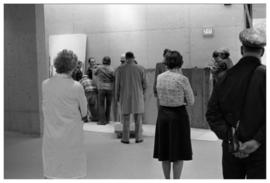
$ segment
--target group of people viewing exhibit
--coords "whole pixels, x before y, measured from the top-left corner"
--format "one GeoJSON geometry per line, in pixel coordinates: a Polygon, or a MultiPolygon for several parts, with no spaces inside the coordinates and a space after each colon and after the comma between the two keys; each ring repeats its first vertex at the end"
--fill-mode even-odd
{"type": "MultiPolygon", "coordinates": [[[[89,66],[84,76],[81,70],[81,62],[77,61],[77,57],[71,50],[62,50],[55,59],[54,64],[57,74],[42,83],[44,124],[43,143],[43,165],[45,178],[78,178],[85,177],[87,173],[86,158],[83,146],[83,121],[96,121],[100,125],[108,124],[110,120],[111,105],[119,105],[120,117],[123,124],[123,134],[121,140],[123,144],[130,144],[130,115],[133,114],[135,123],[135,143],[143,143],[142,126],[142,120],[144,112],[145,91],[147,86],[145,69],[135,59],[134,53],[129,51],[121,55],[121,64],[115,71],[111,66],[111,59],[107,56],[103,58],[102,65],[96,65],[94,57],[88,60],[89,66]]],[[[213,61],[209,66],[212,74],[214,87],[208,105],[206,116],[211,130],[223,141],[222,146],[223,154],[222,159],[223,175],[225,179],[252,178],[266,178],[266,69],[260,60],[264,53],[264,46],[266,45],[265,32],[251,28],[240,32],[239,37],[242,44],[241,49],[242,58],[233,66],[228,49],[213,51],[213,61]]],[[[183,161],[192,160],[192,147],[189,116],[186,109],[186,105],[193,105],[195,100],[189,80],[182,72],[183,58],[179,51],[166,49],[162,52],[164,60],[156,65],[156,71],[153,92],[157,99],[158,112],[155,133],[153,157],[162,162],[162,168],[165,178],[169,180],[172,166],[174,179],[180,179],[183,166],[183,161]]]]}

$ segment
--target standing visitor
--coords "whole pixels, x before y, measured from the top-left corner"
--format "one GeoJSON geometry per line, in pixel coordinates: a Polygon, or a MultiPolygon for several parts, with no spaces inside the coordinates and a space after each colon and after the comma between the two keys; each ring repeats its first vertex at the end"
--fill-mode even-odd
{"type": "Polygon", "coordinates": [[[145,69],[141,66],[135,63],[134,60],[135,58],[133,52],[127,52],[125,56],[126,58],[126,64],[120,67],[119,68],[116,74],[116,93],[115,93],[117,101],[119,101],[121,106],[121,112],[124,119],[123,122],[123,133],[121,142],[127,144],[129,143],[130,131],[130,114],[134,114],[135,124],[135,142],[138,143],[143,142],[142,131],[142,115],[144,112],[144,94],[146,87],[146,78],[145,69]]]}
{"type": "Polygon", "coordinates": [[[99,109],[98,107],[99,113],[99,120],[98,124],[101,125],[105,125],[109,123],[110,119],[110,115],[112,98],[113,93],[112,93],[114,81],[114,72],[111,66],[110,67],[111,61],[110,57],[107,56],[103,58],[103,65],[98,67],[96,71],[95,72],[95,76],[96,74],[98,85],[97,83],[98,89],[98,103],[99,109]]]}
{"type": "Polygon", "coordinates": [[[239,37],[242,44],[241,49],[242,57],[236,65],[226,72],[226,74],[222,76],[213,91],[209,102],[206,117],[211,129],[215,132],[219,139],[223,140],[222,147],[222,161],[223,175],[224,179],[266,179],[266,67],[261,64],[261,58],[264,53],[264,47],[266,44],[266,37],[265,32],[257,29],[250,28],[240,32],[239,37]]]}
{"type": "Polygon", "coordinates": [[[64,179],[73,178],[80,178],[85,177],[87,173],[86,169],[87,163],[84,149],[83,134],[83,123],[82,118],[87,117],[87,102],[82,85],[78,82],[73,80],[71,76],[77,64],[77,56],[72,51],[64,50],[57,54],[57,56],[54,61],[54,66],[56,69],[57,75],[43,81],[42,86],[42,106],[44,118],[44,123],[42,143],[43,171],[44,178],[60,178],[64,179]]]}
{"type": "Polygon", "coordinates": [[[159,101],[159,108],[157,121],[156,125],[154,149],[154,158],[156,158],[162,162],[162,167],[164,175],[166,179],[170,179],[171,163],[173,166],[173,178],[178,179],[180,178],[183,166],[183,161],[192,160],[192,150],[190,132],[190,126],[189,117],[186,109],[186,105],[194,105],[194,96],[188,78],[181,74],[180,69],[183,63],[182,57],[178,51],[172,51],[165,55],[165,62],[169,70],[157,76],[157,94],[159,101]]]}
{"type": "Polygon", "coordinates": [[[98,121],[98,112],[96,106],[98,105],[97,94],[98,94],[97,90],[96,83],[95,84],[92,78],[92,76],[89,72],[88,74],[90,75],[84,75],[80,82],[84,88],[84,89],[88,104],[88,121],[98,121]]]}

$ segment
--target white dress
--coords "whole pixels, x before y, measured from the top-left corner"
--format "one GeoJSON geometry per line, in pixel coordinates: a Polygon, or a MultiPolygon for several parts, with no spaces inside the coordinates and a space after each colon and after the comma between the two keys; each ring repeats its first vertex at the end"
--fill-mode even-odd
{"type": "Polygon", "coordinates": [[[81,178],[86,176],[86,165],[87,165],[83,139],[83,126],[82,117],[87,116],[87,102],[83,88],[80,83],[76,81],[64,74],[58,74],[42,82],[42,103],[44,119],[43,144],[42,143],[43,168],[44,176],[48,178],[81,178]]]}

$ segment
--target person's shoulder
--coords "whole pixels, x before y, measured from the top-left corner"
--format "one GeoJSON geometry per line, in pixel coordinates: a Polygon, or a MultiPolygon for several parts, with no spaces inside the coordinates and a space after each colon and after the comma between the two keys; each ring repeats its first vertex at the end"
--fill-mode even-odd
{"type": "Polygon", "coordinates": [[[126,64],[123,64],[119,66],[115,69],[115,72],[119,72],[120,71],[124,68],[126,64]]]}
{"type": "Polygon", "coordinates": [[[185,83],[189,81],[188,77],[187,77],[184,75],[180,73],[177,73],[175,76],[179,82],[185,82],[185,83]]]}
{"type": "Polygon", "coordinates": [[[256,70],[257,72],[266,73],[266,66],[262,64],[263,65],[258,66],[256,70]]]}
{"type": "Polygon", "coordinates": [[[167,77],[167,76],[169,73],[169,71],[165,71],[165,72],[159,74],[158,77],[158,78],[162,78],[167,77]]]}
{"type": "Polygon", "coordinates": [[[139,69],[144,70],[146,69],[141,65],[137,64],[134,66],[137,66],[139,69]]]}
{"type": "Polygon", "coordinates": [[[178,77],[181,78],[183,80],[189,80],[188,77],[180,73],[179,72],[178,77]]]}
{"type": "Polygon", "coordinates": [[[266,76],[266,66],[265,65],[261,65],[257,67],[254,74],[260,76],[266,76]]]}
{"type": "Polygon", "coordinates": [[[72,79],[71,82],[71,83],[74,88],[78,88],[82,87],[81,83],[78,81],[72,79]]]}

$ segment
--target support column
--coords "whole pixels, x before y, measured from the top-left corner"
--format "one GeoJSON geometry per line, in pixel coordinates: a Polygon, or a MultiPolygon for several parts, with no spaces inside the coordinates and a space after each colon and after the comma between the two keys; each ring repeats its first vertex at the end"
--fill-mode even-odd
{"type": "Polygon", "coordinates": [[[44,25],[44,14],[43,5],[23,4],[5,4],[4,7],[4,129],[10,131],[15,131],[30,134],[35,134],[39,135],[41,131],[42,112],[41,105],[41,81],[47,77],[46,68],[45,32],[44,25]]]}

